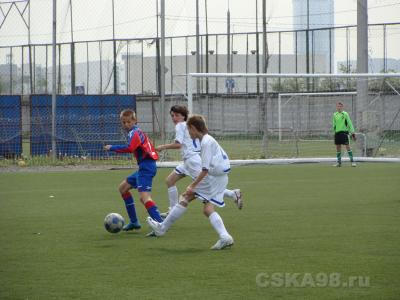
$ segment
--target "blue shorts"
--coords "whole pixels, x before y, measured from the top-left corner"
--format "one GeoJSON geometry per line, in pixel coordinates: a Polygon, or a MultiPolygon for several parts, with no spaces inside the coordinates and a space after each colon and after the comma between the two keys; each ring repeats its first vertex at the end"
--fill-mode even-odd
{"type": "Polygon", "coordinates": [[[136,189],[140,192],[150,192],[152,188],[152,180],[154,176],[155,176],[157,172],[156,161],[151,159],[147,159],[142,161],[139,165],[139,170],[127,177],[126,181],[132,186],[132,188],[136,189]]]}

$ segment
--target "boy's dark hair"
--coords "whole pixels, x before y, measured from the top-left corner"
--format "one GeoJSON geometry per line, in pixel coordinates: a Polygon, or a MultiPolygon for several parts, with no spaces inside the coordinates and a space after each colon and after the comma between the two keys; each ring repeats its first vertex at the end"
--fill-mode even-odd
{"type": "Polygon", "coordinates": [[[135,120],[137,120],[135,111],[131,109],[125,109],[123,110],[122,110],[120,114],[120,118],[125,117],[130,117],[134,119],[135,120]]]}
{"type": "Polygon", "coordinates": [[[185,106],[175,105],[171,107],[170,112],[170,113],[172,112],[181,114],[184,118],[185,121],[187,121],[188,116],[189,112],[187,108],[185,106]]]}
{"type": "Polygon", "coordinates": [[[206,134],[208,133],[208,128],[207,128],[205,120],[203,116],[199,115],[191,115],[187,121],[187,126],[192,126],[201,133],[206,134]]]}

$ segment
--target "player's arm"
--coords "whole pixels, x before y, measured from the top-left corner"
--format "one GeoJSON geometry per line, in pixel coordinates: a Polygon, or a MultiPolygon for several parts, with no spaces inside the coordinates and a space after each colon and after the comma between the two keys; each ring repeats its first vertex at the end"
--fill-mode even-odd
{"type": "Polygon", "coordinates": [[[175,143],[166,144],[160,145],[155,148],[158,152],[169,149],[179,149],[183,146],[177,141],[175,141],[175,143]]]}
{"type": "Polygon", "coordinates": [[[184,192],[183,196],[190,196],[194,194],[194,190],[199,183],[208,175],[208,171],[207,169],[203,169],[193,182],[187,187],[185,192],[184,192]]]}
{"type": "Polygon", "coordinates": [[[155,148],[157,152],[169,149],[179,149],[182,147],[182,143],[184,139],[185,129],[186,131],[186,126],[183,125],[183,123],[178,123],[175,127],[175,128],[176,133],[174,143],[160,145],[155,148]]]}
{"type": "Polygon", "coordinates": [[[348,114],[347,112],[345,116],[347,121],[349,132],[351,134],[353,134],[355,131],[351,120],[349,115],[348,114]]]}
{"type": "Polygon", "coordinates": [[[349,131],[349,135],[350,134],[352,139],[355,141],[356,141],[356,137],[354,128],[351,120],[349,115],[347,114],[346,113],[345,117],[347,121],[349,131]]]}
{"type": "Polygon", "coordinates": [[[336,114],[333,114],[332,119],[332,129],[335,134],[336,131],[335,116],[335,115],[336,114]]]}
{"type": "Polygon", "coordinates": [[[108,145],[104,146],[104,149],[109,151],[113,151],[119,153],[132,153],[138,148],[141,143],[141,142],[140,138],[136,132],[131,136],[127,145],[108,145]]]}

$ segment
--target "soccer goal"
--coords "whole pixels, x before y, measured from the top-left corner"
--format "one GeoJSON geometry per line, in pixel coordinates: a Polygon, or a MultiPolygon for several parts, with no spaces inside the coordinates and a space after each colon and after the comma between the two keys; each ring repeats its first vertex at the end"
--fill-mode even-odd
{"type": "Polygon", "coordinates": [[[188,75],[187,85],[188,105],[191,112],[204,115],[207,121],[210,132],[220,140],[232,159],[248,162],[253,160],[272,159],[288,161],[292,159],[303,161],[334,161],[335,151],[333,141],[332,118],[337,102],[343,102],[345,111],[349,113],[355,127],[357,140],[351,146],[356,157],[366,159],[375,158],[399,160],[400,153],[400,73],[356,74],[269,74],[215,73],[192,73],[188,75]]]}

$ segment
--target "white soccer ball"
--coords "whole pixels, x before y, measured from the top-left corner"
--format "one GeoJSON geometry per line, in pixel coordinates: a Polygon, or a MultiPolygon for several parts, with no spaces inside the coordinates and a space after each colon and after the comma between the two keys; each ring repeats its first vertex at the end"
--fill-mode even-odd
{"type": "Polygon", "coordinates": [[[23,160],[18,160],[17,164],[19,165],[17,166],[24,167],[26,166],[26,162],[23,160]]]}
{"type": "Polygon", "coordinates": [[[123,217],[120,214],[116,213],[110,213],[105,217],[104,224],[106,230],[111,233],[117,233],[121,231],[125,223],[125,221],[123,217]]]}

